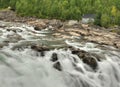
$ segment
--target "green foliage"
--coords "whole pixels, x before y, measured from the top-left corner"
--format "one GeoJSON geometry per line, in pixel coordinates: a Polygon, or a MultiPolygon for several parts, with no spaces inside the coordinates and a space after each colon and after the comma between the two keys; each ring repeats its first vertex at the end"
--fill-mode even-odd
{"type": "Polygon", "coordinates": [[[6,8],[10,6],[11,8],[15,9],[18,14],[24,16],[30,16],[42,18],[50,18],[65,19],[63,20],[67,19],[67,20],[71,19],[80,20],[83,15],[86,14],[96,14],[97,16],[95,20],[95,24],[98,25],[106,27],[113,25],[120,25],[120,0],[0,0],[0,8],[6,8]]]}
{"type": "Polygon", "coordinates": [[[94,24],[97,25],[101,26],[101,13],[98,13],[96,16],[94,24]]]}
{"type": "Polygon", "coordinates": [[[101,26],[109,27],[110,25],[111,20],[109,19],[112,17],[108,17],[110,16],[106,14],[102,14],[101,19],[101,26]]]}
{"type": "Polygon", "coordinates": [[[0,8],[5,8],[9,6],[9,4],[10,0],[0,0],[0,8]]]}

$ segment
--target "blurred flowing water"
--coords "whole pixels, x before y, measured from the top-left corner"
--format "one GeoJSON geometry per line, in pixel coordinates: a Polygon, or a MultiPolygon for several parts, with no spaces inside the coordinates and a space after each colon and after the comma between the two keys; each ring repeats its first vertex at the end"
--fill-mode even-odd
{"type": "MultiPolygon", "coordinates": [[[[12,42],[0,49],[0,87],[120,87],[120,51],[119,51],[112,47],[107,47],[106,45],[106,49],[104,49],[96,44],[87,42],[83,44],[76,42],[72,40],[66,40],[58,39],[56,40],[61,42],[60,45],[63,45],[64,43],[68,45],[73,46],[76,48],[84,50],[88,52],[99,54],[103,56],[103,60],[101,61],[97,61],[98,65],[98,69],[94,70],[86,64],[82,62],[82,60],[76,55],[72,54],[70,50],[58,49],[60,50],[56,49],[49,51],[45,51],[45,56],[41,56],[40,53],[35,51],[28,47],[28,48],[23,47],[22,50],[12,50],[11,48],[14,46],[19,44],[23,42],[27,43],[31,41],[38,43],[45,43],[48,45],[50,44],[45,41],[50,41],[56,39],[52,37],[52,36],[48,38],[47,33],[46,35],[47,30],[45,31],[40,31],[36,33],[35,32],[33,28],[33,27],[25,25],[17,24],[18,26],[12,25],[8,23],[0,22],[4,25],[6,25],[9,27],[1,28],[0,29],[0,43],[4,43],[7,39],[11,40],[9,42],[13,40],[14,39],[9,39],[8,35],[12,35],[16,33],[25,39],[17,42],[12,42]],[[59,71],[53,67],[54,63],[59,62],[60,63],[62,71],[59,71]],[[59,59],[55,62],[50,61],[53,53],[56,53],[59,59]],[[6,30],[8,29],[14,29],[12,28],[19,30],[15,32],[11,31],[6,30]],[[19,31],[22,30],[21,32],[19,31]]],[[[51,45],[59,45],[58,43],[55,44],[51,42],[50,46],[51,45]]]]}

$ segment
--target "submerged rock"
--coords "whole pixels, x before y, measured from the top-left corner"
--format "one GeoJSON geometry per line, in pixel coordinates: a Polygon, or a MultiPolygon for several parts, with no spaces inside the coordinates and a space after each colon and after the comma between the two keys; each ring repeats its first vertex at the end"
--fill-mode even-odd
{"type": "Polygon", "coordinates": [[[57,62],[52,66],[59,71],[62,71],[62,68],[60,62],[57,62]]]}
{"type": "Polygon", "coordinates": [[[34,27],[34,30],[39,31],[46,28],[46,26],[40,25],[42,26],[38,25],[34,27]]]}

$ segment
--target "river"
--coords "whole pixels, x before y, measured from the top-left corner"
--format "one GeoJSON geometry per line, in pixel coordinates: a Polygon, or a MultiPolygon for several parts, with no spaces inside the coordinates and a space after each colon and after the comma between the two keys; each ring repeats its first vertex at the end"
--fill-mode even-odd
{"type": "Polygon", "coordinates": [[[89,42],[83,42],[85,43],[78,42],[80,39],[80,37],[75,37],[71,36],[71,39],[56,38],[51,35],[54,31],[46,29],[41,31],[35,31],[33,27],[25,24],[18,23],[2,22],[1,20],[0,25],[0,43],[2,47],[1,46],[0,53],[0,87],[120,87],[120,51],[113,47],[109,46],[101,46],[97,44],[89,42]],[[41,56],[41,53],[31,49],[30,46],[32,44],[42,44],[40,43],[47,45],[47,46],[56,47],[63,46],[67,45],[72,46],[78,49],[81,49],[87,52],[94,53],[102,56],[103,57],[101,61],[97,61],[98,66],[94,71],[90,66],[85,63],[76,55],[71,53],[71,50],[67,49],[68,50],[60,49],[53,49],[49,51],[45,51],[44,56],[41,56]],[[56,53],[58,58],[55,62],[51,61],[51,58],[54,53],[56,53]],[[53,67],[54,64],[59,62],[60,68],[62,70],[58,70],[53,67]]]}

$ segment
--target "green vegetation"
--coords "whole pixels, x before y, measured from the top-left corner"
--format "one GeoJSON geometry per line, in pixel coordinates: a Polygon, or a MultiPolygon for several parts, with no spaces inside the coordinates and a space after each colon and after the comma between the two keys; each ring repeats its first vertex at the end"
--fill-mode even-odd
{"type": "Polygon", "coordinates": [[[95,24],[98,24],[96,25],[107,27],[115,25],[120,25],[120,0],[0,0],[0,8],[4,8],[10,6],[14,9],[15,9],[18,14],[24,16],[30,16],[44,18],[50,18],[48,19],[54,18],[66,20],[72,19],[79,20],[81,19],[82,15],[87,14],[96,14],[96,19],[95,24]]]}

